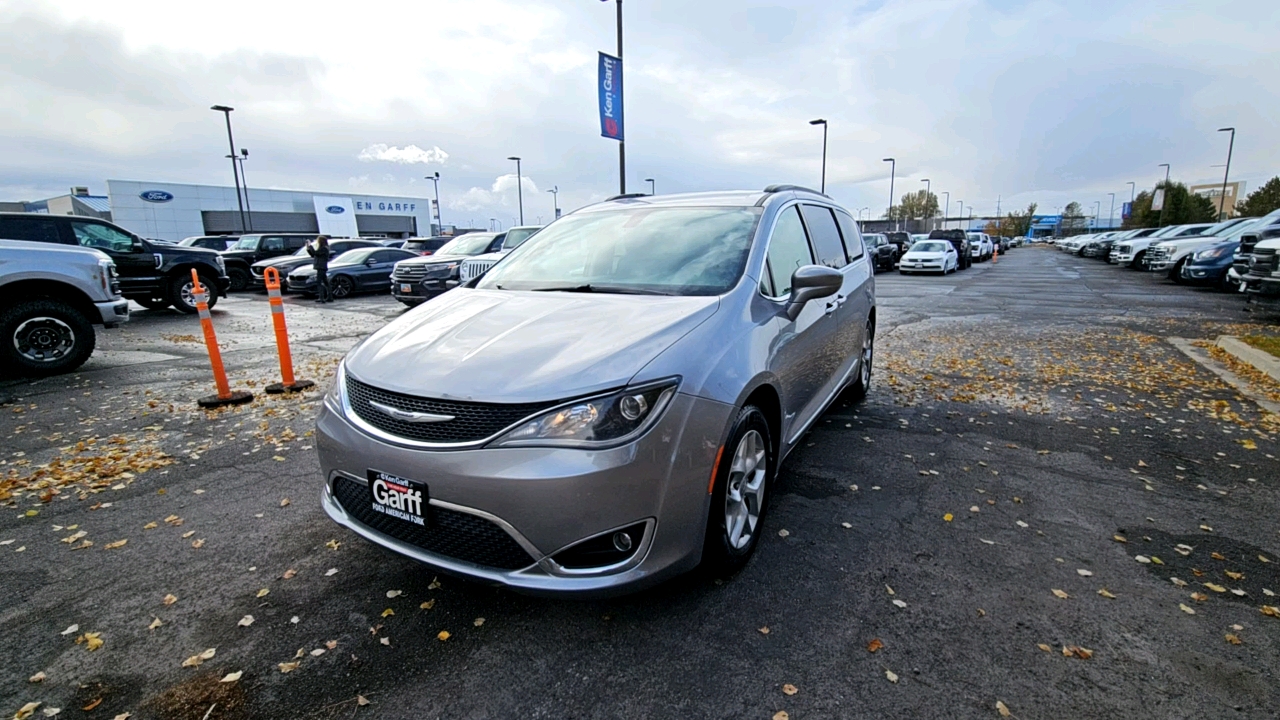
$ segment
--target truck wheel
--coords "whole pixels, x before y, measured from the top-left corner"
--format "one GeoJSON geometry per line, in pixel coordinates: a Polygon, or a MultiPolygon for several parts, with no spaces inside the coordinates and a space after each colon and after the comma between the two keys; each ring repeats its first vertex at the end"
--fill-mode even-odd
{"type": "MultiPolygon", "coordinates": [[[[170,282],[169,293],[169,301],[175,309],[187,314],[194,314],[198,311],[194,294],[194,287],[189,273],[172,278],[170,282]]],[[[209,296],[207,304],[210,309],[214,307],[218,299],[215,280],[201,273],[199,279],[209,296]]]]}
{"type": "Polygon", "coordinates": [[[248,270],[239,267],[233,266],[227,268],[227,274],[230,280],[229,291],[242,291],[247,289],[252,281],[252,277],[248,270]]]}
{"type": "Polygon", "coordinates": [[[1187,258],[1182,258],[1169,272],[1168,277],[1176,283],[1179,284],[1186,284],[1186,280],[1182,276],[1182,272],[1183,268],[1187,262],[1187,258]]]}
{"type": "Polygon", "coordinates": [[[0,313],[0,363],[30,375],[52,375],[71,371],[83,364],[92,353],[97,341],[91,322],[72,306],[53,299],[39,299],[20,303],[0,313]]]}

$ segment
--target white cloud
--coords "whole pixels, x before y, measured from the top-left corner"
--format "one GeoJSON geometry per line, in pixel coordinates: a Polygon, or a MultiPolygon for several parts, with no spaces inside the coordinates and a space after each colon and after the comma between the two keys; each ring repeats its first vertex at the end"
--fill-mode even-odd
{"type": "Polygon", "coordinates": [[[425,150],[415,145],[409,145],[402,148],[388,145],[384,143],[376,143],[365,148],[357,155],[357,159],[363,162],[385,161],[401,164],[445,164],[449,155],[437,146],[433,146],[430,150],[425,150]]]}
{"type": "MultiPolygon", "coordinates": [[[[444,202],[446,206],[456,210],[475,211],[493,207],[513,208],[517,206],[519,199],[515,173],[510,173],[496,178],[488,190],[478,187],[472,187],[460,196],[453,196],[444,202]]],[[[539,189],[532,179],[526,176],[521,178],[520,186],[524,194],[524,199],[527,207],[540,198],[539,189]]]]}

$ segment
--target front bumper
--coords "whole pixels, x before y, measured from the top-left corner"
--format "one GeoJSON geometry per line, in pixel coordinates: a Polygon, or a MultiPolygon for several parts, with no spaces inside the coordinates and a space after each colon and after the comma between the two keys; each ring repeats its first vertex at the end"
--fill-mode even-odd
{"type": "Polygon", "coordinates": [[[95,303],[103,325],[110,326],[123,322],[127,322],[130,318],[129,311],[129,301],[125,299],[95,303]]]}
{"type": "Polygon", "coordinates": [[[716,452],[723,441],[733,410],[732,406],[678,393],[653,428],[631,444],[605,450],[532,447],[434,451],[402,447],[360,431],[329,398],[317,418],[317,445],[323,477],[322,505],[332,519],[375,543],[448,573],[537,594],[609,595],[632,591],[693,568],[700,561],[709,503],[707,489],[716,452]],[[425,483],[430,506],[484,518],[512,537],[529,556],[528,566],[514,570],[488,567],[427,549],[382,532],[362,522],[337,499],[338,483],[364,483],[370,469],[425,483]],[[640,522],[649,522],[645,537],[627,563],[601,570],[564,570],[551,556],[584,539],[640,522]]]}

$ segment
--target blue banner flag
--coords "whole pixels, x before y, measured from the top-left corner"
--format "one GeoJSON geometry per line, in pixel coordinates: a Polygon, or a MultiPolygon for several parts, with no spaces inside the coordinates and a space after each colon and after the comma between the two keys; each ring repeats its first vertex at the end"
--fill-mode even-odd
{"type": "Polygon", "coordinates": [[[620,141],[624,141],[623,108],[623,82],[622,63],[619,58],[600,52],[599,57],[598,88],[599,92],[599,108],[602,136],[620,141]]]}
{"type": "Polygon", "coordinates": [[[1132,203],[1128,202],[1124,202],[1122,205],[1122,219],[1127,220],[1131,217],[1132,209],[1132,203]]]}

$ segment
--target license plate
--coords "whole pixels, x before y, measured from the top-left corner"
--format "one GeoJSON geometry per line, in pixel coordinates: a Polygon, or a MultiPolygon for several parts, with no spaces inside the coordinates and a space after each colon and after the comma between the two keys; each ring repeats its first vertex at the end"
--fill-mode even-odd
{"type": "Polygon", "coordinates": [[[427,509],[429,502],[427,485],[370,469],[367,472],[371,494],[372,510],[423,527],[427,526],[427,509]]]}
{"type": "Polygon", "coordinates": [[[408,294],[412,292],[412,286],[409,284],[400,284],[400,293],[408,294]]]}

